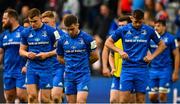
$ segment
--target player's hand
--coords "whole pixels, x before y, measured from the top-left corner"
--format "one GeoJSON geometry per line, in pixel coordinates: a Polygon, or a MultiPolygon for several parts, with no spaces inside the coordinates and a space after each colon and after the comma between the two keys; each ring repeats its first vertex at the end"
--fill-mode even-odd
{"type": "Polygon", "coordinates": [[[103,68],[102,72],[105,77],[110,77],[111,75],[110,70],[107,68],[103,68]]]}
{"type": "Polygon", "coordinates": [[[129,59],[129,57],[127,53],[123,51],[120,51],[119,54],[121,55],[122,59],[129,59]]]}
{"type": "Polygon", "coordinates": [[[153,58],[152,59],[152,55],[148,55],[143,58],[145,62],[150,63],[151,62],[153,58]]]}
{"type": "Polygon", "coordinates": [[[27,72],[27,68],[24,66],[21,71],[21,73],[25,74],[27,72]]]}
{"type": "Polygon", "coordinates": [[[36,53],[32,52],[28,52],[27,58],[28,58],[32,60],[36,58],[36,53]]]}
{"type": "Polygon", "coordinates": [[[41,52],[35,56],[37,57],[41,60],[43,60],[47,58],[48,56],[49,55],[45,52],[41,52]]]}
{"type": "Polygon", "coordinates": [[[172,81],[175,82],[179,79],[179,77],[178,73],[173,73],[172,76],[172,81]]]}
{"type": "Polygon", "coordinates": [[[114,73],[116,70],[117,69],[112,69],[111,71],[111,75],[114,75],[114,73]]]}

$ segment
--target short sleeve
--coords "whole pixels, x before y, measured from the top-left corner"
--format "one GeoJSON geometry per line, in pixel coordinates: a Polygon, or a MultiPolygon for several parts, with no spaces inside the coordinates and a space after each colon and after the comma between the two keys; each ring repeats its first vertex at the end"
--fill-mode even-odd
{"type": "Polygon", "coordinates": [[[27,39],[28,35],[29,34],[27,29],[24,29],[21,33],[21,44],[26,45],[28,45],[27,39]]]}
{"type": "Polygon", "coordinates": [[[3,48],[3,40],[4,34],[0,34],[0,48],[3,48]]]}
{"type": "Polygon", "coordinates": [[[121,26],[120,28],[119,28],[110,34],[112,39],[116,42],[117,41],[121,38],[122,38],[122,36],[123,32],[121,31],[123,31],[121,26]]]}
{"type": "Polygon", "coordinates": [[[96,49],[97,47],[96,41],[94,40],[92,36],[88,34],[85,34],[83,35],[85,43],[87,44],[87,48],[90,52],[96,49]]]}
{"type": "Polygon", "coordinates": [[[150,37],[157,45],[160,41],[160,36],[158,32],[153,29],[150,29],[150,34],[151,32],[150,36],[151,35],[150,37]]]}
{"type": "Polygon", "coordinates": [[[56,51],[57,55],[64,56],[63,41],[62,37],[58,40],[57,47],[56,51]]]}

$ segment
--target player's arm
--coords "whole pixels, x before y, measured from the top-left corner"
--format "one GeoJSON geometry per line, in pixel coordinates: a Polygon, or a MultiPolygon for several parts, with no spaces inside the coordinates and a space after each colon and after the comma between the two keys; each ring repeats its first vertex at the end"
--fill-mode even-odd
{"type": "Polygon", "coordinates": [[[179,48],[175,48],[177,49],[173,50],[174,62],[174,67],[173,75],[172,78],[173,76],[172,80],[174,81],[177,81],[179,77],[178,74],[179,76],[179,56],[180,58],[179,53],[179,48]]]}
{"type": "Polygon", "coordinates": [[[57,55],[57,59],[61,64],[65,64],[64,57],[60,55],[57,55]]]}
{"type": "Polygon", "coordinates": [[[56,49],[53,50],[48,52],[40,52],[40,53],[35,56],[39,58],[41,58],[39,59],[44,60],[51,57],[56,55],[56,49]]]}
{"type": "Polygon", "coordinates": [[[99,59],[98,54],[98,50],[96,48],[94,51],[90,52],[90,63],[93,64],[94,63],[99,59]]]}
{"type": "Polygon", "coordinates": [[[109,50],[105,45],[102,52],[102,63],[103,67],[102,71],[103,75],[108,77],[109,75],[110,77],[110,71],[108,67],[108,58],[109,50]]]}
{"type": "Polygon", "coordinates": [[[36,53],[32,52],[27,52],[27,47],[29,46],[22,44],[20,44],[20,47],[19,52],[20,56],[28,58],[33,60],[34,59],[36,58],[36,53]]]}
{"type": "Polygon", "coordinates": [[[120,54],[123,59],[128,59],[128,54],[122,50],[118,48],[114,45],[114,39],[113,41],[112,37],[110,37],[106,40],[105,44],[107,47],[120,54]]]}
{"type": "Polygon", "coordinates": [[[165,43],[161,40],[160,40],[158,44],[158,47],[155,51],[155,52],[150,55],[144,57],[144,61],[149,63],[151,60],[152,60],[162,52],[163,52],[166,47],[165,43]]]}
{"type": "Polygon", "coordinates": [[[4,49],[2,48],[0,48],[0,64],[2,64],[3,60],[4,53],[4,49]]]}
{"type": "Polygon", "coordinates": [[[92,64],[96,62],[99,58],[98,56],[98,52],[97,45],[95,40],[92,40],[90,43],[90,63],[92,64]]]}
{"type": "Polygon", "coordinates": [[[109,62],[111,69],[111,74],[113,75],[116,70],[114,60],[114,56],[112,52],[110,52],[109,57],[109,62]]]}

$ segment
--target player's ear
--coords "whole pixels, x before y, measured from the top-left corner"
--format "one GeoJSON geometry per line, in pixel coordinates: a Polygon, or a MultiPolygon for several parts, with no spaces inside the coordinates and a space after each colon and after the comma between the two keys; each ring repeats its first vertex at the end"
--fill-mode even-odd
{"type": "Polygon", "coordinates": [[[79,27],[79,23],[78,23],[75,25],[79,27]]]}
{"type": "Polygon", "coordinates": [[[133,16],[129,16],[129,17],[131,20],[132,22],[134,18],[133,16]]]}

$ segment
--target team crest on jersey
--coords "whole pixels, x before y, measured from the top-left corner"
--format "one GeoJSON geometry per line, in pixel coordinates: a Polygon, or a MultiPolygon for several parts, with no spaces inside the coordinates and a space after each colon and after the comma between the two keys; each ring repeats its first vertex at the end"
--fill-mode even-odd
{"type": "Polygon", "coordinates": [[[73,46],[70,48],[74,49],[77,47],[73,46]]]}
{"type": "Polygon", "coordinates": [[[165,41],[163,42],[168,42],[168,38],[167,37],[163,39],[165,41]]]}
{"type": "Polygon", "coordinates": [[[82,38],[80,40],[80,44],[84,44],[84,42],[82,38]]]}
{"type": "Polygon", "coordinates": [[[64,44],[64,45],[68,45],[70,43],[66,40],[64,44]]]}
{"type": "Polygon", "coordinates": [[[7,39],[7,35],[5,35],[3,39],[7,39]]]}
{"type": "Polygon", "coordinates": [[[14,40],[12,39],[7,40],[10,42],[11,42],[14,40]]]}
{"type": "Polygon", "coordinates": [[[20,32],[17,32],[16,34],[16,38],[20,38],[20,32]]]}
{"type": "Polygon", "coordinates": [[[141,34],[146,35],[147,33],[147,31],[146,30],[142,30],[141,33],[141,34]]]}
{"type": "Polygon", "coordinates": [[[35,38],[35,41],[40,41],[40,39],[39,38],[35,38]]]}
{"type": "Polygon", "coordinates": [[[45,31],[43,31],[42,35],[43,37],[47,37],[47,32],[45,31]]]}
{"type": "Polygon", "coordinates": [[[135,39],[138,39],[140,37],[138,36],[134,36],[135,39]]]}

